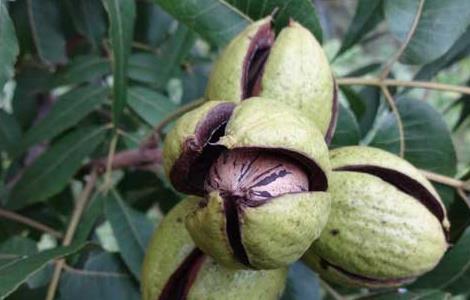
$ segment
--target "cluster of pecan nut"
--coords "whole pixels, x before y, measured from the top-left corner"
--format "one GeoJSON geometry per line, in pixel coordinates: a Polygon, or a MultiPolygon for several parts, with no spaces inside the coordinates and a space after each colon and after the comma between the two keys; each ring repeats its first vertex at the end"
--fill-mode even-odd
{"type": "Polygon", "coordinates": [[[412,281],[435,266],[447,249],[446,233],[449,227],[444,207],[432,185],[409,163],[394,155],[378,149],[356,146],[329,151],[327,146],[334,132],[337,115],[336,85],[325,54],[313,35],[305,28],[293,21],[276,35],[269,17],[252,24],[232,40],[216,61],[210,76],[203,105],[183,115],[166,137],[164,144],[164,169],[175,190],[190,195],[170,212],[155,233],[147,252],[142,278],[144,299],[276,299],[283,293],[287,265],[301,259],[328,281],[349,286],[372,287],[398,286],[412,281]]]}

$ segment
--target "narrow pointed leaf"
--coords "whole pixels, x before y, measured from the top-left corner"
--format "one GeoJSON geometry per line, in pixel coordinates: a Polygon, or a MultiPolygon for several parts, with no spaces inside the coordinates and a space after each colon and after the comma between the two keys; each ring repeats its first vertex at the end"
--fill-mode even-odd
{"type": "Polygon", "coordinates": [[[105,101],[107,90],[105,87],[98,87],[93,85],[89,85],[84,87],[73,90],[64,95],[59,98],[45,118],[41,120],[38,124],[31,128],[25,135],[22,145],[24,150],[37,143],[54,137],[75,125],[86,116],[105,101]]]}
{"type": "MultiPolygon", "coordinates": [[[[425,0],[421,17],[415,31],[402,56],[400,61],[407,64],[426,64],[436,59],[446,53],[455,42],[465,31],[470,24],[470,2],[466,0],[449,0],[445,1],[437,0],[425,0]]],[[[390,31],[403,43],[411,29],[413,21],[417,12],[419,1],[397,0],[386,0],[384,8],[386,18],[390,31]]]]}
{"type": "Polygon", "coordinates": [[[145,121],[151,126],[155,126],[159,122],[165,118],[169,113],[176,109],[176,106],[170,99],[163,95],[150,89],[142,87],[133,87],[129,89],[129,106],[145,121]]]}
{"type": "Polygon", "coordinates": [[[341,47],[336,56],[341,55],[357,43],[367,34],[373,30],[383,19],[382,9],[383,1],[381,0],[358,0],[355,14],[342,41],[341,47]]]}
{"type": "Polygon", "coordinates": [[[0,268],[0,298],[6,297],[16,289],[31,276],[52,260],[66,256],[76,252],[83,248],[85,244],[74,244],[67,247],[60,247],[38,253],[37,254],[27,255],[9,264],[5,265],[0,268]]]}
{"type": "Polygon", "coordinates": [[[135,0],[103,0],[108,15],[110,26],[109,33],[112,49],[113,88],[113,103],[112,110],[114,123],[118,124],[121,116],[126,105],[127,99],[127,83],[128,61],[131,49],[131,45],[133,38],[135,15],[135,0]]]}
{"type": "Polygon", "coordinates": [[[31,28],[35,45],[39,55],[43,62],[50,65],[63,64],[67,63],[66,48],[66,43],[64,35],[62,31],[61,16],[59,2],[52,0],[28,0],[28,10],[31,28]]]}
{"type": "Polygon", "coordinates": [[[221,47],[230,41],[233,37],[247,26],[252,20],[236,8],[225,1],[215,0],[203,0],[199,1],[185,0],[178,1],[170,0],[153,0],[175,18],[193,30],[197,32],[211,43],[221,47]]]}
{"type": "Polygon", "coordinates": [[[105,211],[108,220],[109,220],[120,249],[120,253],[123,259],[137,280],[140,278],[140,271],[147,245],[154,227],[151,221],[146,218],[145,215],[133,209],[127,205],[115,190],[112,195],[106,202],[105,211]]]}
{"type": "Polygon", "coordinates": [[[14,209],[20,209],[30,204],[46,200],[49,197],[61,191],[68,183],[70,179],[80,167],[84,159],[90,155],[99,144],[103,141],[105,133],[105,128],[101,127],[93,127],[73,131],[62,138],[53,145],[30,166],[24,172],[18,182],[14,185],[7,203],[7,207],[14,209]]]}

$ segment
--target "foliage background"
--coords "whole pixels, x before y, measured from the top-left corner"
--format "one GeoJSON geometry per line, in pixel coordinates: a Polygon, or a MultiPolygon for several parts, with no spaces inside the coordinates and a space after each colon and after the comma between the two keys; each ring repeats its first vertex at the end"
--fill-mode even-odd
{"type": "Polygon", "coordinates": [[[451,240],[454,245],[436,269],[405,289],[386,291],[351,290],[329,285],[299,262],[291,267],[284,299],[348,299],[365,297],[377,299],[466,299],[470,293],[470,213],[469,209],[470,173],[470,58],[470,2],[465,0],[359,0],[355,1],[263,0],[259,1],[235,0],[158,0],[154,2],[127,0],[22,0],[10,1],[0,0],[0,271],[0,298],[15,299],[139,299],[139,269],[148,239],[163,215],[182,197],[172,190],[161,171],[160,141],[176,117],[200,102],[194,101],[203,95],[210,67],[219,50],[238,32],[254,20],[276,11],[276,28],[282,28],[291,17],[302,23],[321,41],[330,59],[341,90],[340,118],[332,147],[357,144],[369,144],[401,155],[421,169],[432,180],[447,206],[452,226],[451,240]]]}

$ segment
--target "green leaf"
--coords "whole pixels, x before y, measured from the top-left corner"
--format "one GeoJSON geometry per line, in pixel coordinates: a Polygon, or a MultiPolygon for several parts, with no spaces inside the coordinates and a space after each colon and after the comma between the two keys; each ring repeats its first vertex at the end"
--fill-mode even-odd
{"type": "Polygon", "coordinates": [[[128,98],[129,106],[145,121],[151,126],[155,126],[157,124],[162,120],[171,112],[176,109],[176,105],[168,98],[159,93],[147,88],[134,86],[130,88],[128,98]]]}
{"type": "Polygon", "coordinates": [[[28,0],[28,7],[30,23],[33,36],[37,51],[42,61],[47,64],[51,65],[60,64],[64,64],[67,62],[66,49],[66,43],[62,28],[59,2],[52,0],[28,0]]]}
{"type": "MultiPolygon", "coordinates": [[[[465,31],[470,24],[470,2],[466,0],[449,0],[445,1],[437,0],[425,0],[422,13],[415,32],[400,59],[401,62],[408,64],[426,64],[436,59],[446,53],[455,42],[465,31]]],[[[384,8],[385,10],[385,15],[390,31],[403,43],[407,35],[410,30],[418,8],[419,1],[397,0],[386,0],[384,8]]]]}
{"type": "Polygon", "coordinates": [[[30,204],[46,200],[49,197],[61,191],[68,183],[70,179],[80,167],[83,160],[90,155],[99,144],[103,141],[105,133],[105,128],[101,127],[93,127],[73,131],[62,138],[53,145],[30,166],[25,170],[18,182],[14,185],[7,203],[7,206],[12,209],[20,209],[30,204]]]}
{"type": "Polygon", "coordinates": [[[110,22],[110,28],[109,32],[112,48],[113,88],[113,108],[112,106],[113,120],[114,124],[117,125],[127,102],[127,82],[128,60],[131,50],[131,44],[133,40],[134,23],[135,15],[135,0],[103,0],[110,22]]]}
{"type": "Polygon", "coordinates": [[[322,299],[320,293],[320,289],[318,277],[312,270],[300,262],[297,262],[292,265],[289,268],[286,287],[283,295],[280,300],[318,300],[322,299]]]}
{"type": "Polygon", "coordinates": [[[6,5],[3,1],[0,1],[0,44],[2,45],[0,48],[0,91],[2,91],[5,84],[14,74],[14,65],[16,61],[17,57],[19,53],[19,48],[14,26],[12,21],[10,18],[6,5]]]}
{"type": "MultiPolygon", "coordinates": [[[[407,98],[401,98],[397,103],[397,107],[403,124],[404,134],[405,150],[404,157],[416,167],[448,176],[454,176],[456,171],[456,155],[449,129],[446,124],[441,115],[428,104],[423,101],[407,98]]],[[[399,134],[395,116],[391,112],[387,112],[379,121],[377,130],[369,145],[384,149],[396,154],[399,154],[399,134]]],[[[447,207],[449,207],[454,198],[450,187],[434,184],[447,207]]]]}
{"type": "MultiPolygon", "coordinates": [[[[448,176],[454,176],[456,171],[456,156],[449,129],[439,113],[432,107],[423,101],[409,98],[401,98],[397,103],[397,107],[401,117],[404,129],[405,143],[405,158],[417,167],[448,176]]],[[[397,132],[396,118],[392,113],[388,113],[385,117],[376,134],[371,144],[398,154],[397,147],[399,143],[399,138],[397,132]],[[387,141],[383,138],[387,136],[391,137],[387,141]],[[380,141],[380,145],[377,145],[376,141],[380,141]]]]}
{"type": "Polygon", "coordinates": [[[126,204],[118,193],[114,190],[111,197],[106,201],[105,210],[107,218],[110,223],[119,246],[121,256],[137,280],[140,278],[140,271],[144,257],[146,248],[154,227],[151,221],[146,218],[144,214],[133,209],[126,204]]]}
{"type": "Polygon", "coordinates": [[[62,300],[102,300],[106,299],[121,300],[136,300],[140,299],[139,291],[133,281],[131,276],[127,272],[118,257],[110,253],[105,252],[91,256],[86,262],[83,270],[71,269],[65,270],[60,281],[59,291],[62,300]]]}
{"type": "Polygon", "coordinates": [[[26,133],[22,142],[22,149],[25,150],[29,147],[40,142],[56,137],[59,134],[72,127],[105,101],[107,92],[107,88],[103,87],[98,87],[94,85],[89,85],[87,86],[75,89],[65,94],[59,98],[45,118],[39,122],[26,133]]]}
{"type": "Polygon", "coordinates": [[[279,30],[287,25],[290,19],[292,19],[300,23],[311,31],[320,43],[322,42],[322,31],[313,2],[309,0],[293,0],[289,1],[279,0],[264,0],[260,1],[240,0],[227,0],[227,2],[237,8],[243,13],[250,17],[253,20],[257,20],[266,17],[276,11],[274,22],[276,29],[279,30]]]}
{"type": "Polygon", "coordinates": [[[444,289],[457,280],[469,270],[470,266],[470,257],[467,252],[470,248],[470,228],[465,231],[465,232],[457,244],[448,251],[435,269],[421,277],[413,284],[408,288],[412,290],[419,289],[444,289]]]}
{"type": "Polygon", "coordinates": [[[359,124],[360,129],[361,137],[365,137],[366,135],[372,127],[376,118],[380,104],[380,90],[375,87],[366,87],[361,90],[357,92],[353,89],[342,85],[341,90],[348,101],[351,109],[355,116],[359,124]]]}
{"type": "Polygon", "coordinates": [[[343,39],[340,49],[336,55],[338,57],[349,49],[357,43],[367,34],[373,30],[383,19],[383,0],[358,0],[355,14],[353,18],[343,39]]]}
{"type": "Polygon", "coordinates": [[[78,1],[70,0],[65,0],[70,16],[78,32],[85,37],[86,37],[96,52],[100,49],[102,40],[106,31],[106,19],[104,9],[101,1],[93,0],[82,0],[78,1]]]}
{"type": "Polygon", "coordinates": [[[108,59],[94,55],[86,55],[80,56],[74,58],[72,62],[68,64],[66,68],[55,76],[55,85],[68,85],[86,82],[91,82],[96,80],[110,73],[110,63],[108,59]]]}
{"type": "Polygon", "coordinates": [[[145,44],[155,47],[163,43],[168,37],[171,24],[174,20],[170,15],[154,3],[139,1],[137,4],[137,14],[139,17],[136,21],[135,39],[145,44]]]}
{"type": "Polygon", "coordinates": [[[414,80],[429,80],[435,76],[439,71],[452,65],[458,61],[467,57],[470,53],[470,26],[466,31],[455,43],[445,54],[434,61],[422,67],[417,73],[414,78],[414,80]]]}
{"type": "Polygon", "coordinates": [[[164,87],[168,79],[166,75],[158,70],[165,68],[165,63],[160,57],[153,54],[145,53],[135,53],[130,56],[129,61],[128,77],[133,80],[138,82],[147,84],[153,87],[160,88],[164,87]]]}
{"type": "Polygon", "coordinates": [[[13,236],[0,245],[0,271],[3,266],[21,258],[25,255],[29,255],[37,252],[37,248],[36,244],[33,240],[19,236],[13,236]]]}
{"type": "Polygon", "coordinates": [[[185,0],[176,1],[172,0],[153,0],[175,18],[193,30],[197,32],[203,37],[213,44],[222,47],[251,22],[250,18],[243,14],[237,9],[224,1],[216,0],[201,0],[199,1],[185,0]]]}
{"type": "Polygon", "coordinates": [[[56,259],[69,255],[78,251],[83,248],[85,244],[74,244],[67,247],[60,247],[53,249],[44,251],[36,254],[23,256],[22,258],[0,268],[0,298],[6,297],[16,289],[31,276],[49,262],[56,259]]]}
{"type": "Polygon", "coordinates": [[[355,116],[350,109],[340,102],[339,105],[339,110],[338,119],[335,132],[333,138],[329,147],[334,148],[341,147],[351,145],[358,145],[361,137],[360,133],[360,129],[357,121],[355,116]]]}
{"type": "Polygon", "coordinates": [[[5,151],[9,154],[10,158],[14,156],[17,150],[18,142],[21,138],[22,134],[21,129],[14,116],[11,115],[0,109],[0,152],[5,151]]]}

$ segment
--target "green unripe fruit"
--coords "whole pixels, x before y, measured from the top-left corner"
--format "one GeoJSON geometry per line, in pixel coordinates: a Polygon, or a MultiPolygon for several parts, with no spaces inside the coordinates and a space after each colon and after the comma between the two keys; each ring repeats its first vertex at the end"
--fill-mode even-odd
{"type": "Polygon", "coordinates": [[[331,161],[334,171],[331,176],[330,191],[332,204],[330,217],[323,233],[304,256],[305,261],[326,280],[348,286],[376,288],[399,286],[413,281],[419,276],[434,268],[445,252],[448,246],[446,239],[449,227],[444,206],[431,184],[419,171],[406,161],[390,153],[378,149],[367,147],[354,146],[336,149],[330,152],[331,161]]]}
{"type": "Polygon", "coordinates": [[[142,300],[176,300],[180,299],[197,300],[217,300],[221,299],[234,300],[241,299],[265,300],[278,299],[281,295],[284,288],[287,272],[285,268],[274,270],[255,271],[249,270],[232,270],[223,267],[197,249],[185,227],[184,222],[186,215],[197,207],[200,199],[196,197],[188,197],[171,210],[161,223],[152,238],[147,250],[142,271],[142,300]]]}
{"type": "Polygon", "coordinates": [[[187,228],[198,247],[224,266],[236,268],[273,269],[288,265],[301,257],[311,244],[320,234],[328,218],[330,203],[327,191],[330,168],[327,148],[322,135],[315,126],[299,111],[282,103],[262,98],[250,98],[237,105],[229,102],[210,101],[180,118],[165,140],[164,151],[164,166],[172,184],[179,191],[204,197],[198,208],[186,217],[187,228]]]}
{"type": "Polygon", "coordinates": [[[336,89],[333,76],[327,59],[320,45],[310,31],[295,21],[290,21],[288,26],[282,29],[276,38],[271,26],[271,17],[267,17],[250,25],[230,42],[216,61],[208,81],[206,96],[207,100],[215,100],[222,99],[238,102],[254,96],[263,97],[288,104],[302,111],[309,119],[314,121],[329,143],[335,129],[337,109],[336,89]]]}

